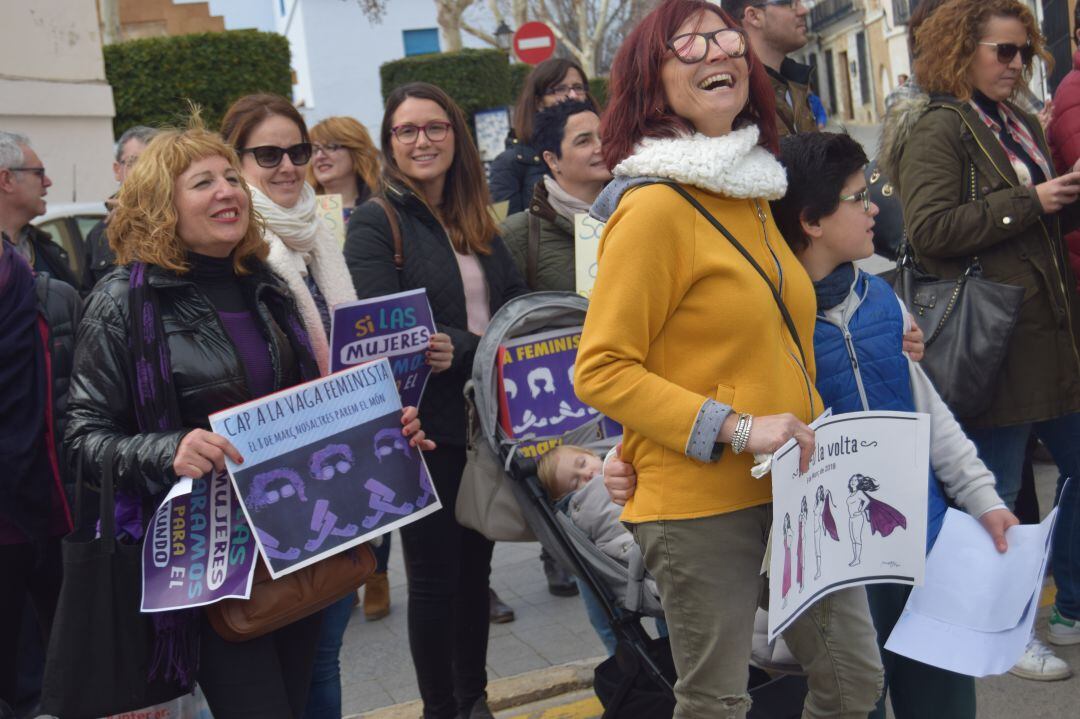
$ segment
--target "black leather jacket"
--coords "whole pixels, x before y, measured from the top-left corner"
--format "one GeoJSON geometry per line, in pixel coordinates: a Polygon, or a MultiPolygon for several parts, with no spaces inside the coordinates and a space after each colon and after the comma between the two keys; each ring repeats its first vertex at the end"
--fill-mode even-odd
{"type": "MultiPolygon", "coordinates": [[[[438,443],[457,446],[465,446],[466,418],[463,388],[472,371],[473,358],[480,337],[469,332],[464,287],[451,244],[440,224],[422,202],[410,192],[389,188],[387,197],[398,212],[404,255],[404,267],[399,273],[393,262],[393,241],[386,215],[380,206],[372,202],[365,203],[352,213],[348,227],[344,253],[358,297],[365,298],[425,287],[438,331],[449,335],[454,345],[453,362],[448,370],[430,377],[420,407],[420,415],[426,435],[438,443]]],[[[494,237],[490,255],[477,255],[489,287],[489,305],[492,315],[507,301],[528,291],[507,247],[499,237],[494,237]]]]}
{"type": "Polygon", "coordinates": [[[110,272],[115,264],[115,255],[109,245],[107,234],[107,218],[101,220],[90,230],[85,239],[84,265],[89,285],[87,289],[92,289],[94,285],[110,272]]]}
{"type": "MultiPolygon", "coordinates": [[[[146,272],[149,284],[157,293],[170,355],[173,380],[184,429],[139,434],[131,386],[131,352],[129,348],[129,267],[123,266],[108,274],[88,297],[77,337],[74,371],[72,375],[64,447],[69,465],[82,462],[87,486],[99,487],[104,450],[108,443],[119,440],[114,469],[117,487],[130,492],[155,494],[177,480],[171,465],[181,438],[192,428],[209,429],[208,415],[251,399],[245,370],[231,340],[204,293],[189,279],[153,266],[146,272]]],[[[268,293],[279,293],[293,314],[297,313],[285,284],[262,265],[254,273],[238,278],[250,306],[256,308],[256,317],[269,341],[277,390],[313,377],[301,377],[297,353],[309,350],[293,346],[272,318],[265,301],[268,293]]]]}

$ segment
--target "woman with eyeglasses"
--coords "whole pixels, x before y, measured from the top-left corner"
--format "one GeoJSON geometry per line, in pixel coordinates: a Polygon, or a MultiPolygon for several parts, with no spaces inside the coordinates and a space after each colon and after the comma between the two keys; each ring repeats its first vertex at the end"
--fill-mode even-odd
{"type": "MultiPolygon", "coordinates": [[[[815,387],[813,340],[816,304],[813,283],[775,225],[769,203],[787,192],[787,176],[777,160],[778,134],[772,88],[764,68],[731,16],[707,0],[665,0],[627,36],[612,65],[610,102],[601,121],[602,151],[615,177],[593,204],[592,213],[608,220],[600,245],[599,268],[577,356],[575,390],[581,399],[625,426],[623,457],[637,468],[637,486],[623,513],[658,584],[677,669],[675,718],[745,717],[751,703],[747,688],[754,618],[763,587],[760,573],[772,521],[772,483],[751,476],[756,454],[770,454],[791,439],[796,440],[805,472],[816,442],[808,423],[825,409],[815,387]]],[[[882,666],[864,589],[846,588],[819,599],[784,630],[784,639],[809,676],[803,717],[865,718],[881,692],[882,666]]]]}
{"type": "MultiPolygon", "coordinates": [[[[253,208],[264,221],[262,237],[270,249],[265,262],[285,282],[302,318],[320,374],[329,374],[331,314],[335,304],[355,300],[357,295],[336,238],[318,215],[314,189],[304,180],[313,147],[303,117],[287,99],[270,93],[241,97],[226,111],[220,133],[239,155],[242,174],[250,189],[253,208]]],[[[324,610],[305,718],[320,719],[341,716],[339,653],[355,597],[350,594],[324,610]]],[[[415,407],[403,409],[403,423],[411,423],[418,413],[415,407]]],[[[428,361],[437,372],[439,357],[433,355],[428,361]]]]}
{"type": "Polygon", "coordinates": [[[535,186],[545,175],[545,162],[531,146],[533,121],[537,112],[568,99],[588,102],[598,109],[595,100],[589,93],[588,79],[580,65],[575,61],[563,58],[553,58],[539,64],[528,75],[513,112],[511,131],[507,138],[505,150],[490,164],[489,175],[491,200],[495,202],[508,201],[507,216],[523,211],[529,203],[535,186]]]}
{"type": "Polygon", "coordinates": [[[379,155],[366,128],[352,117],[338,116],[324,119],[311,128],[313,156],[308,171],[308,182],[313,185],[317,195],[328,194],[339,194],[342,198],[344,217],[346,224],[354,208],[364,203],[371,195],[378,182],[379,170],[379,155]]]}
{"type": "MultiPolygon", "coordinates": [[[[995,389],[982,412],[960,419],[982,458],[995,475],[998,492],[1011,509],[1017,499],[1027,438],[1033,430],[1052,454],[1062,476],[1080,477],[1080,348],[1076,287],[1061,237],[1076,226],[1080,207],[1080,168],[1073,166],[1057,176],[1044,133],[1036,117],[1021,110],[1012,100],[1031,77],[1034,58],[1049,59],[1037,21],[1026,5],[1018,0],[948,0],[925,21],[916,37],[915,75],[932,100],[907,108],[882,156],[892,158],[909,240],[925,270],[948,280],[964,274],[976,258],[985,278],[1026,289],[995,389]]],[[[1057,564],[1057,546],[1063,544],[1076,553],[1080,496],[1074,481],[1061,501],[1055,540],[1055,577],[1059,580],[1056,618],[1063,623],[1080,621],[1080,582],[1067,579],[1080,573],[1057,564]]],[[[1012,673],[1029,679],[1048,680],[1068,677],[1070,668],[1034,637],[1012,673]]]]}
{"type": "Polygon", "coordinates": [[[420,408],[427,434],[439,445],[424,456],[444,509],[400,529],[408,578],[408,622],[410,646],[426,719],[485,719],[493,717],[486,703],[486,659],[489,619],[489,579],[493,542],[456,522],[454,509],[464,467],[467,417],[462,388],[471,375],[474,353],[491,317],[505,302],[528,291],[488,211],[488,197],[482,166],[462,111],[442,89],[420,81],[397,87],[388,98],[380,132],[383,161],[381,191],[388,207],[369,201],[355,211],[350,219],[344,253],[359,295],[372,296],[425,287],[438,331],[450,337],[449,368],[430,377],[420,408]],[[403,261],[400,270],[396,265],[393,220],[401,231],[403,261]]]}

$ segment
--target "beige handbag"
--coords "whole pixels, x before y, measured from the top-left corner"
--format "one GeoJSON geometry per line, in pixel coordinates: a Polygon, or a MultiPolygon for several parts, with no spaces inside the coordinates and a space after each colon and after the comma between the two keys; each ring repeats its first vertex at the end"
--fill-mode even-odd
{"type": "Polygon", "coordinates": [[[475,530],[493,541],[529,542],[537,541],[524,516],[510,484],[513,480],[508,476],[500,459],[482,435],[472,392],[472,383],[468,382],[465,389],[466,404],[468,416],[466,454],[467,458],[455,507],[455,516],[461,525],[475,530]]]}

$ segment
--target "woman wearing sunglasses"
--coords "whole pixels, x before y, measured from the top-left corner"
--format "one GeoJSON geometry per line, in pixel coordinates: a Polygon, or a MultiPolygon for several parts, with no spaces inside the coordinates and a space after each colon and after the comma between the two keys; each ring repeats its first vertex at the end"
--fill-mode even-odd
{"type": "MultiPolygon", "coordinates": [[[[917,33],[915,74],[933,100],[906,108],[896,133],[881,155],[895,165],[884,169],[898,184],[909,240],[926,271],[943,278],[959,278],[976,256],[985,278],[1026,289],[1018,318],[1007,345],[1004,364],[986,408],[977,415],[960,418],[984,462],[994,472],[999,494],[1011,509],[1018,495],[1026,444],[1032,431],[1044,442],[1064,476],[1080,477],[1080,318],[1075,286],[1062,241],[1063,233],[1077,225],[1080,173],[1074,167],[1057,176],[1039,120],[1019,108],[1012,100],[1031,76],[1033,58],[1049,59],[1038,24],[1026,4],[1017,0],[948,0],[929,17],[917,33]]],[[[1068,677],[1069,667],[1034,638],[1012,673],[1029,679],[1046,680],[1068,677]]],[[[1055,541],[1076,542],[1076,482],[1062,500],[1055,541]]],[[[1064,620],[1080,620],[1080,587],[1065,582],[1059,586],[1058,607],[1064,620]]]]}
{"type": "Polygon", "coordinates": [[[486,705],[486,659],[489,619],[489,576],[493,542],[456,522],[453,510],[464,470],[467,415],[462,390],[471,373],[474,353],[492,315],[510,299],[528,291],[489,213],[484,171],[462,111],[442,89],[419,81],[396,88],[388,98],[380,133],[383,161],[381,190],[400,231],[404,258],[400,270],[395,264],[394,234],[385,208],[371,200],[352,213],[344,253],[359,295],[372,296],[425,287],[439,332],[450,336],[452,344],[448,370],[430,377],[421,405],[426,431],[440,446],[424,456],[444,509],[401,529],[408,582],[408,622],[410,646],[426,719],[488,719],[493,716],[486,705]]]}
{"type": "MultiPolygon", "coordinates": [[[[750,705],[747,686],[754,618],[763,587],[760,572],[772,518],[771,482],[752,478],[753,454],[772,452],[791,439],[798,441],[804,471],[815,445],[808,423],[825,409],[814,387],[813,332],[816,304],[812,283],[772,220],[769,201],[785,195],[786,174],[773,155],[779,145],[773,92],[764,68],[729,15],[705,0],[665,0],[629,34],[612,64],[610,101],[601,123],[603,155],[615,177],[593,205],[592,213],[608,220],[601,242],[599,270],[578,352],[575,388],[579,398],[625,426],[624,456],[637,470],[637,488],[621,518],[631,525],[664,604],[677,674],[675,718],[745,717],[750,705]],[[721,223],[753,259],[753,265],[712,222],[721,223]],[[782,298],[790,323],[773,292],[782,298]]],[[[808,674],[809,691],[803,717],[865,718],[881,693],[882,669],[864,589],[842,589],[819,600],[784,631],[785,640],[808,674]]]]}
{"type": "MultiPolygon", "coordinates": [[[[328,374],[330,365],[329,338],[332,307],[357,297],[337,240],[318,216],[314,190],[304,179],[313,152],[304,118],[286,98],[268,93],[241,97],[227,111],[222,122],[222,135],[239,155],[242,174],[250,189],[253,208],[264,221],[262,236],[269,248],[266,263],[286,284],[305,326],[320,373],[328,374]]],[[[338,656],[355,597],[349,594],[324,611],[305,718],[322,719],[341,716],[341,688],[338,656]]],[[[411,431],[419,427],[414,406],[403,409],[402,420],[411,431]]]]}

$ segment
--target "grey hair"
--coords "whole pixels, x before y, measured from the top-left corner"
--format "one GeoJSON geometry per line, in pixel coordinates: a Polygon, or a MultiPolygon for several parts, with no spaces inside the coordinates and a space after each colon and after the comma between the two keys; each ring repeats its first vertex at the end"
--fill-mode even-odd
{"type": "Polygon", "coordinates": [[[0,130],[0,169],[8,169],[22,166],[25,161],[24,147],[30,147],[29,139],[24,135],[20,133],[4,131],[0,130]]]}
{"type": "Polygon", "coordinates": [[[125,130],[117,141],[115,151],[115,158],[117,162],[121,162],[123,149],[127,142],[133,139],[137,139],[144,144],[149,144],[150,140],[158,133],[158,129],[142,125],[136,125],[125,130]]]}

